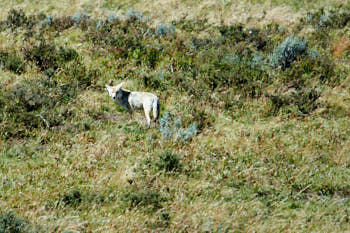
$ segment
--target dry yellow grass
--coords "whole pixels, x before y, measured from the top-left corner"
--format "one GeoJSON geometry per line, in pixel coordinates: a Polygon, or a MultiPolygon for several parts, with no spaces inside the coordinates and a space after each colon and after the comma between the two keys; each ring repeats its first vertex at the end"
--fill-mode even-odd
{"type": "Polygon", "coordinates": [[[333,55],[334,57],[339,59],[344,58],[345,53],[349,51],[350,49],[350,40],[349,36],[345,35],[342,36],[342,37],[338,39],[334,46],[333,51],[333,55]]]}

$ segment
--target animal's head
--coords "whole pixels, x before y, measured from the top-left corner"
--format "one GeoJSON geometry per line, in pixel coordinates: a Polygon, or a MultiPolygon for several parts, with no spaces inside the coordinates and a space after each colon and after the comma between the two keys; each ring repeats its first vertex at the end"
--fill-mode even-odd
{"type": "Polygon", "coordinates": [[[120,84],[116,86],[112,86],[106,85],[106,88],[108,92],[110,97],[114,99],[114,100],[118,98],[119,94],[121,94],[122,90],[122,86],[124,85],[124,82],[120,83],[120,84]]]}

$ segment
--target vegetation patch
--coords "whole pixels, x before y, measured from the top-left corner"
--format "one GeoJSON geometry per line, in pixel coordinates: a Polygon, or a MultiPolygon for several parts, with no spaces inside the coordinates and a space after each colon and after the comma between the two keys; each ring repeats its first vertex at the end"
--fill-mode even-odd
{"type": "MultiPolygon", "coordinates": [[[[256,11],[258,16],[244,16],[248,24],[226,23],[213,24],[213,9],[226,17],[231,8],[237,10],[246,5],[205,1],[205,14],[196,11],[192,14],[171,22],[162,21],[153,11],[141,12],[125,9],[142,3],[105,0],[103,9],[87,0],[70,14],[50,13],[63,11],[66,7],[50,1],[43,12],[34,10],[38,3],[24,0],[25,10],[16,9],[1,13],[0,30],[0,150],[0,200],[5,209],[18,209],[25,216],[45,227],[45,232],[148,232],[152,231],[179,232],[233,231],[242,232],[258,231],[277,232],[289,230],[295,232],[349,232],[349,144],[349,68],[346,60],[349,54],[348,27],[348,5],[338,6],[329,2],[327,9],[316,8],[300,21],[286,25],[278,24],[277,5],[286,3],[280,0],[267,4],[255,0],[253,9],[275,8],[270,12],[256,11]],[[132,90],[152,92],[160,98],[160,120],[149,129],[139,125],[134,117],[144,119],[143,114],[129,117],[125,110],[114,104],[105,90],[105,84],[127,82],[132,90]],[[273,16],[275,22],[261,25],[273,16]],[[262,21],[255,25],[255,17],[262,21]]],[[[30,222],[10,212],[1,212],[0,217],[0,232],[27,232],[36,229],[30,222]]],[[[179,12],[167,18],[178,18],[184,5],[192,7],[193,1],[184,1],[180,3],[161,3],[179,12]]],[[[155,2],[150,1],[144,7],[154,7],[155,2]]]]}
{"type": "Polygon", "coordinates": [[[138,190],[140,191],[134,190],[130,190],[132,191],[126,192],[122,198],[123,202],[128,206],[133,208],[136,207],[144,207],[146,211],[150,212],[154,212],[163,207],[163,202],[167,201],[167,198],[165,197],[160,193],[155,191],[149,190],[138,190]]]}
{"type": "Polygon", "coordinates": [[[44,232],[38,227],[33,226],[28,220],[21,217],[16,216],[12,211],[8,211],[6,212],[0,212],[0,232],[8,233],[25,233],[44,232]]]}

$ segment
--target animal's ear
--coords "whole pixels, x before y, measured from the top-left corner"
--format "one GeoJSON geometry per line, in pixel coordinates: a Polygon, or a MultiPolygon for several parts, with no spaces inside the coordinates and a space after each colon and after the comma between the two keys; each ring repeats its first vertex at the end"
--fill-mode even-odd
{"type": "Polygon", "coordinates": [[[117,90],[121,88],[122,88],[122,86],[126,83],[124,82],[121,83],[117,86],[116,87],[117,90]]]}
{"type": "Polygon", "coordinates": [[[106,89],[110,95],[113,91],[113,86],[105,85],[106,87],[106,89]]]}

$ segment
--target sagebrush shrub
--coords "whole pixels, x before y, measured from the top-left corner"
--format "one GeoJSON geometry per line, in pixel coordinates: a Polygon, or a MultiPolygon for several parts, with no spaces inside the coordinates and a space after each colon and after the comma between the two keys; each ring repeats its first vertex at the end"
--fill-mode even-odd
{"type": "Polygon", "coordinates": [[[159,24],[156,28],[156,30],[155,31],[157,35],[163,37],[171,35],[171,34],[175,33],[175,28],[172,24],[171,26],[167,26],[163,24],[159,24]]]}
{"type": "Polygon", "coordinates": [[[80,11],[77,12],[71,17],[73,21],[75,24],[79,24],[89,19],[90,18],[88,14],[86,13],[87,12],[83,13],[80,11]]]}
{"type": "Polygon", "coordinates": [[[161,117],[159,122],[160,124],[160,131],[164,139],[171,139],[176,142],[186,142],[191,140],[198,132],[199,131],[196,122],[192,123],[189,127],[185,128],[182,127],[181,119],[178,118],[174,120],[172,116],[167,110],[166,113],[161,117]]]}
{"type": "Polygon", "coordinates": [[[335,9],[331,9],[327,11],[323,8],[321,8],[316,11],[312,12],[308,12],[306,16],[300,20],[302,21],[300,22],[309,24],[313,26],[317,29],[323,28],[332,29],[338,29],[343,28],[349,23],[350,19],[350,8],[342,5],[338,5],[335,9]]]}
{"type": "Polygon", "coordinates": [[[126,12],[126,16],[125,16],[127,20],[141,20],[143,17],[143,13],[135,11],[136,10],[131,9],[126,12]]]}
{"type": "Polygon", "coordinates": [[[292,62],[296,60],[297,58],[298,57],[306,53],[307,49],[307,44],[305,40],[304,39],[300,39],[292,35],[287,38],[279,45],[274,49],[273,53],[270,58],[271,64],[275,67],[280,67],[284,69],[288,68],[292,62]]]}

